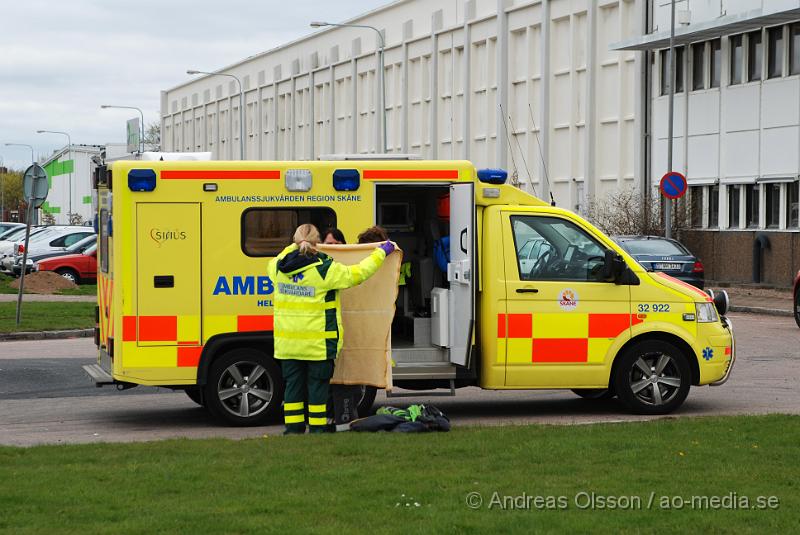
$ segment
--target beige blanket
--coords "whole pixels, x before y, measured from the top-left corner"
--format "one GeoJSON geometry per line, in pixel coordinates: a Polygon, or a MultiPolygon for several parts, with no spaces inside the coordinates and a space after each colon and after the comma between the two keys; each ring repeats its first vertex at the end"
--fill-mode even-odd
{"type": "MultiPolygon", "coordinates": [[[[395,311],[395,303],[398,292],[398,281],[403,252],[399,250],[387,257],[380,269],[367,281],[358,286],[342,291],[343,348],[337,359],[335,371],[330,383],[352,385],[370,385],[391,390],[391,325],[395,311]]],[[[337,261],[347,265],[356,264],[370,254],[378,244],[344,245],[327,245],[319,244],[318,249],[333,257],[337,261]]]]}

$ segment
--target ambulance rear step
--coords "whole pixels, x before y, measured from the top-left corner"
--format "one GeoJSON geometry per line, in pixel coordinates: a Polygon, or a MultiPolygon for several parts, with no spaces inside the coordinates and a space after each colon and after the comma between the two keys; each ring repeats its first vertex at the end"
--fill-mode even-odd
{"type": "Polygon", "coordinates": [[[95,384],[96,387],[101,387],[105,385],[111,385],[115,384],[115,381],[109,373],[98,364],[82,365],[83,370],[89,375],[95,384]]]}
{"type": "Polygon", "coordinates": [[[403,391],[405,392],[387,391],[386,394],[386,398],[416,397],[427,397],[438,396],[451,397],[456,395],[455,383],[455,379],[449,379],[449,390],[443,391],[444,390],[424,391],[403,391]]]}

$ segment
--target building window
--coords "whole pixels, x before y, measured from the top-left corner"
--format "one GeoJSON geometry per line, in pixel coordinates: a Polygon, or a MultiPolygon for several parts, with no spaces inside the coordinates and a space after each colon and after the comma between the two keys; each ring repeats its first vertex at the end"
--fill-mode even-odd
{"type": "Polygon", "coordinates": [[[684,47],[675,47],[675,64],[676,72],[675,89],[675,93],[679,93],[684,91],[684,54],[685,50],[684,47]]]}
{"type": "Polygon", "coordinates": [[[710,87],[715,88],[720,87],[721,77],[721,67],[722,61],[721,42],[720,38],[710,41],[710,59],[709,63],[710,81],[710,87]]]}
{"type": "Polygon", "coordinates": [[[800,22],[797,22],[789,26],[789,74],[791,75],[800,74],[800,22]]]}
{"type": "Polygon", "coordinates": [[[731,36],[729,40],[730,56],[730,84],[733,85],[742,83],[743,78],[742,74],[743,64],[743,36],[741,35],[731,36]]]}
{"type": "Polygon", "coordinates": [[[692,55],[692,90],[701,90],[705,88],[705,79],[704,81],[705,67],[704,63],[705,57],[705,43],[696,43],[691,45],[692,55]]]}
{"type": "Polygon", "coordinates": [[[709,228],[719,228],[719,185],[709,187],[709,228]]]}
{"type": "Polygon", "coordinates": [[[762,34],[761,30],[748,33],[748,81],[758,81],[762,79],[763,47],[762,40],[762,34]]]}
{"type": "Polygon", "coordinates": [[[787,227],[790,228],[798,228],[800,225],[800,188],[798,182],[791,182],[787,184],[786,199],[787,227]]]}
{"type": "Polygon", "coordinates": [[[737,185],[727,186],[728,200],[728,228],[738,228],[740,223],[740,194],[741,186],[737,185]]]}
{"type": "Polygon", "coordinates": [[[759,193],[760,193],[758,184],[751,184],[746,186],[745,191],[745,225],[748,227],[758,227],[759,223],[759,200],[760,202],[759,193]]]}
{"type": "Polygon", "coordinates": [[[293,234],[299,225],[307,223],[314,224],[322,233],[326,228],[336,228],[336,214],[331,208],[254,208],[245,210],[242,216],[242,227],[241,244],[243,252],[247,255],[256,257],[275,256],[291,243],[293,234]]]}
{"type": "Polygon", "coordinates": [[[771,183],[765,185],[766,192],[766,224],[767,228],[778,228],[780,223],[780,183],[771,183]]]}
{"type": "Polygon", "coordinates": [[[767,78],[777,78],[783,76],[783,61],[784,51],[783,26],[775,27],[767,29],[768,45],[767,52],[768,56],[767,61],[767,78]]]}
{"type": "Polygon", "coordinates": [[[691,204],[690,221],[692,228],[701,228],[703,221],[703,194],[704,186],[694,186],[690,188],[690,200],[691,204]]]}

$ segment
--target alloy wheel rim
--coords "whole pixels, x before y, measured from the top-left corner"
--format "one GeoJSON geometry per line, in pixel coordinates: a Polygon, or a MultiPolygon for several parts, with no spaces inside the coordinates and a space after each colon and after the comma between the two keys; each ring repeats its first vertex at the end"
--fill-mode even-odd
{"type": "Polygon", "coordinates": [[[248,418],[256,416],[267,409],[272,398],[273,390],[272,380],[264,367],[258,363],[245,361],[232,364],[225,369],[221,375],[217,387],[217,395],[221,404],[229,414],[242,418],[248,418]]]}
{"type": "Polygon", "coordinates": [[[635,397],[644,404],[652,406],[661,406],[669,403],[676,397],[682,384],[681,372],[674,358],[667,354],[660,352],[642,354],[634,363],[629,373],[630,388],[635,397]]]}

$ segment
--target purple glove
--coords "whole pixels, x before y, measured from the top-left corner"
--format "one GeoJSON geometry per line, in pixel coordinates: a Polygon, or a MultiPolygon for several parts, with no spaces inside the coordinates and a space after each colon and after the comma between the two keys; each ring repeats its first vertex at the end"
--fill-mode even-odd
{"type": "Polygon", "coordinates": [[[379,248],[383,250],[386,254],[386,256],[387,256],[394,252],[396,248],[395,248],[394,244],[390,241],[386,241],[377,248],[379,248]]]}

